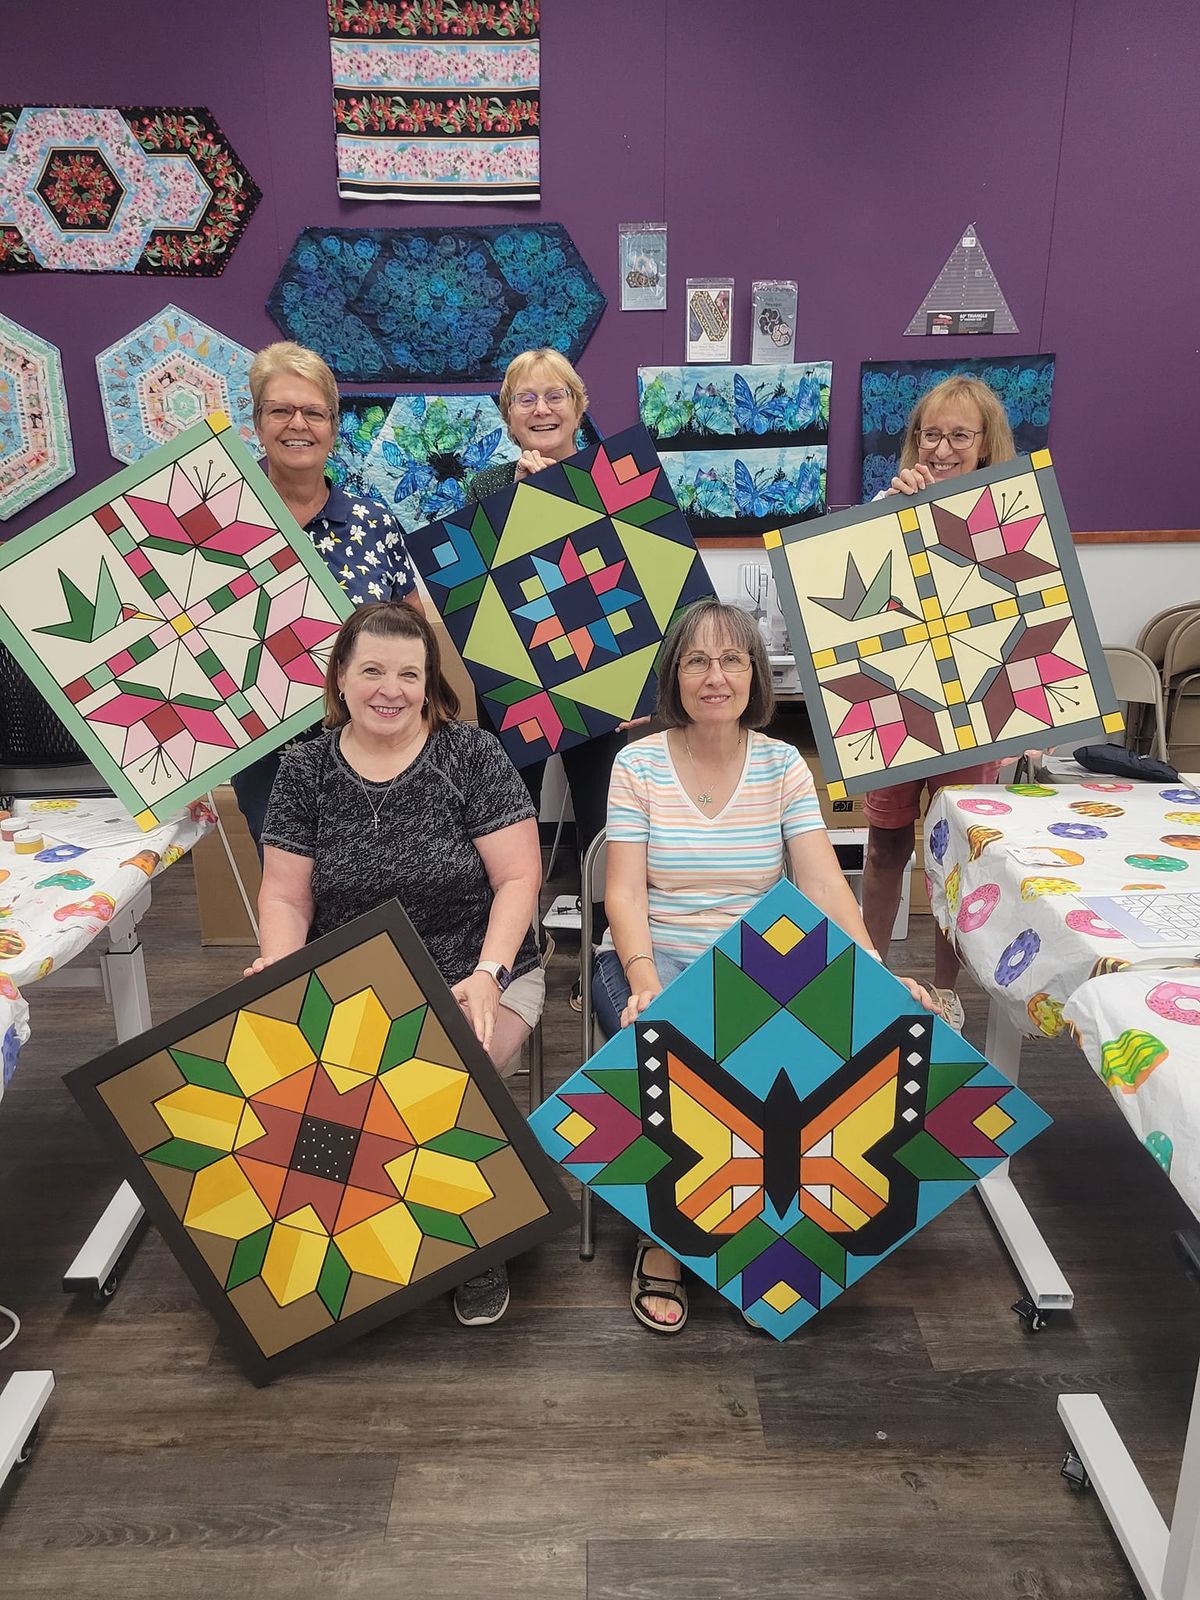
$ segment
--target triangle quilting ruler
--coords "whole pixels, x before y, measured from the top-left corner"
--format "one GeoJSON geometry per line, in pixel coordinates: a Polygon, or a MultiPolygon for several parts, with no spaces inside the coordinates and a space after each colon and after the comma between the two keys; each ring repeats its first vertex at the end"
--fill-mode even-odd
{"type": "Polygon", "coordinates": [[[927,331],[926,313],[994,310],[993,333],[1019,333],[1018,328],[973,223],[965,230],[905,330],[906,335],[925,335],[927,331]]]}

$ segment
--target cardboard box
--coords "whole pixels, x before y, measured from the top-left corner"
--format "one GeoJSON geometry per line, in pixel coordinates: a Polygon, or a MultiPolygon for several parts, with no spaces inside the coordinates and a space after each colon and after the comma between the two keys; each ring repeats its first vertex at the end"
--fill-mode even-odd
{"type": "MultiPolygon", "coordinates": [[[[202,945],[258,947],[220,835],[215,829],[199,842],[191,853],[198,901],[202,945]]],[[[213,792],[216,806],[250,902],[256,906],[261,874],[258,857],[230,785],[221,785],[213,792]]]]}
{"type": "Polygon", "coordinates": [[[819,797],[822,817],[828,829],[861,828],[867,826],[864,809],[865,794],[853,794],[836,801],[831,801],[827,792],[820,760],[815,751],[801,749],[801,753],[812,773],[819,797]]]}

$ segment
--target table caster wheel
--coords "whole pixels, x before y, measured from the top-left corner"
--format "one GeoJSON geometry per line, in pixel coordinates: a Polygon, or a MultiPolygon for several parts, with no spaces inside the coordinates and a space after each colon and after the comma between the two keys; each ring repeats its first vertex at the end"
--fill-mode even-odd
{"type": "Polygon", "coordinates": [[[1073,1451],[1068,1451],[1064,1458],[1059,1474],[1065,1479],[1073,1490],[1078,1493],[1085,1493],[1091,1486],[1091,1481],[1081,1460],[1073,1451]]]}
{"type": "Polygon", "coordinates": [[[1028,1333],[1035,1334],[1041,1331],[1048,1325],[1050,1313],[1038,1307],[1027,1297],[1023,1297],[1016,1302],[1010,1308],[1021,1321],[1028,1333]]]}
{"type": "Polygon", "coordinates": [[[102,1304],[113,1297],[119,1284],[119,1274],[115,1268],[106,1280],[93,1291],[93,1300],[98,1304],[102,1304]]]}
{"type": "Polygon", "coordinates": [[[14,1464],[19,1468],[26,1466],[31,1458],[38,1436],[40,1427],[40,1421],[36,1421],[19,1450],[14,1464]]]}

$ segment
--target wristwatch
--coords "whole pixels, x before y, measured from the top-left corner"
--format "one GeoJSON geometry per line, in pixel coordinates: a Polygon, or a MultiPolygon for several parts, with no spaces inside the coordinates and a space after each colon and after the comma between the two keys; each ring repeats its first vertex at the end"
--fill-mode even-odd
{"type": "Polygon", "coordinates": [[[513,980],[513,975],[510,969],[502,963],[482,960],[478,962],[475,970],[483,972],[492,977],[496,983],[500,992],[504,992],[513,980]]]}

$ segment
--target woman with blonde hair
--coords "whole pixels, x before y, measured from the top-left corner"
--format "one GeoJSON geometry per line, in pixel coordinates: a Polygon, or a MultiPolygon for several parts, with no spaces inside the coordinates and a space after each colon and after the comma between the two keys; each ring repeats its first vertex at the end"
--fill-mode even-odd
{"type": "MultiPolygon", "coordinates": [[[[584,383],[573,367],[556,349],[542,348],[519,353],[508,365],[500,391],[499,407],[510,437],[522,452],[516,461],[498,463],[479,471],[466,487],[469,500],[478,501],[576,454],[577,434],[589,399],[584,383]]],[[[561,757],[574,811],[577,849],[581,857],[604,824],[606,797],[613,761],[625,742],[624,733],[618,730],[564,750],[561,757]]],[[[522,767],[522,775],[539,813],[545,761],[522,767]]],[[[572,1007],[579,1008],[578,983],[570,996],[572,1007]]],[[[481,716],[487,716],[481,701],[481,716]]]]}
{"type": "MultiPolygon", "coordinates": [[[[264,455],[263,464],[270,481],[354,605],[396,599],[423,613],[414,569],[405,546],[401,526],[382,503],[363,497],[350,497],[326,475],[326,466],[337,437],[339,398],[334,374],[320,356],[296,343],[282,340],[259,351],[250,367],[250,383],[255,427],[264,455]]],[[[231,780],[256,847],[259,843],[271,787],[280,762],[278,752],[260,759],[231,780]]]]}
{"type": "MultiPolygon", "coordinates": [[[[1012,460],[1017,453],[1006,413],[994,391],[978,378],[958,374],[941,381],[920,400],[908,420],[898,473],[878,498],[896,494],[914,494],[986,466],[1012,460]]],[[[921,813],[923,788],[929,800],[944,785],[994,785],[1003,763],[988,761],[869,792],[864,802],[868,839],[862,887],[864,920],[882,957],[886,959],[908,865],[914,851],[916,822],[921,813]]],[[[935,926],[935,966],[933,995],[948,1023],[961,1030],[965,1016],[956,988],[961,966],[956,952],[940,929],[935,926]]]]}
{"type": "MultiPolygon", "coordinates": [[[[324,730],[285,753],[270,798],[263,835],[264,867],[259,903],[261,955],[249,970],[256,971],[388,900],[399,899],[478,1038],[500,1071],[509,1067],[542,1012],[546,987],[531,929],[542,874],[533,805],[495,736],[458,720],[459,701],[442,674],[437,637],[424,617],[399,602],[364,606],[347,619],[335,639],[327,670],[324,730]]],[[[508,1278],[502,1265],[468,1281],[455,1292],[455,1314],[466,1326],[496,1322],[508,1305],[508,1278]]]]}

